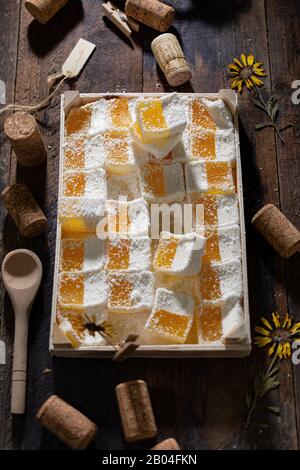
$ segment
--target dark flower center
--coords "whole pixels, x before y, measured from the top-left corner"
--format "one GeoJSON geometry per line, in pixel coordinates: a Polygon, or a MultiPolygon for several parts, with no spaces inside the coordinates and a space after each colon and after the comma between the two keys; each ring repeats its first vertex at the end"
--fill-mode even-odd
{"type": "Polygon", "coordinates": [[[250,78],[253,72],[252,73],[252,68],[248,66],[248,67],[243,68],[240,73],[241,78],[244,80],[245,80],[250,78]]]}
{"type": "Polygon", "coordinates": [[[285,329],[279,328],[278,328],[273,331],[271,336],[272,336],[273,341],[277,343],[282,343],[289,342],[291,337],[291,335],[289,331],[285,329]]]}
{"type": "Polygon", "coordinates": [[[94,323],[85,323],[84,326],[85,330],[86,328],[92,336],[95,336],[95,333],[98,332],[103,332],[103,327],[101,325],[97,325],[94,323]]]}

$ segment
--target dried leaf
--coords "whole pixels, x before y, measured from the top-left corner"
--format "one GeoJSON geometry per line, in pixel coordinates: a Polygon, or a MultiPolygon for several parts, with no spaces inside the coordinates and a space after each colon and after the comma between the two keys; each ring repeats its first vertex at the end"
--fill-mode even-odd
{"type": "MultiPolygon", "coordinates": [[[[259,407],[265,408],[267,410],[274,413],[279,414],[280,410],[278,407],[269,405],[261,404],[260,402],[263,397],[269,392],[277,388],[280,384],[277,378],[277,374],[279,370],[278,362],[277,356],[274,357],[270,364],[265,371],[263,367],[263,364],[259,363],[256,366],[257,368],[252,380],[248,380],[250,390],[249,388],[245,395],[245,400],[247,407],[248,411],[246,423],[246,427],[250,423],[254,423],[252,418],[253,418],[255,414],[255,410],[259,407]]],[[[262,427],[262,422],[258,424],[262,427]]]]}
{"type": "Polygon", "coordinates": [[[279,106],[277,101],[274,101],[271,108],[271,115],[273,120],[276,121],[279,111],[279,106]]]}
{"type": "Polygon", "coordinates": [[[254,98],[252,101],[255,105],[256,106],[261,109],[265,112],[267,113],[267,110],[263,104],[258,100],[254,98]]]}
{"type": "Polygon", "coordinates": [[[261,130],[268,127],[273,127],[273,124],[270,122],[263,122],[265,123],[256,124],[255,127],[256,130],[261,130]]]}
{"type": "Polygon", "coordinates": [[[270,97],[267,102],[266,105],[268,113],[271,115],[272,113],[273,104],[274,104],[273,96],[270,96],[270,97]]]}
{"type": "Polygon", "coordinates": [[[292,123],[289,123],[279,128],[280,132],[287,129],[291,127],[292,127],[296,126],[292,123]]]}

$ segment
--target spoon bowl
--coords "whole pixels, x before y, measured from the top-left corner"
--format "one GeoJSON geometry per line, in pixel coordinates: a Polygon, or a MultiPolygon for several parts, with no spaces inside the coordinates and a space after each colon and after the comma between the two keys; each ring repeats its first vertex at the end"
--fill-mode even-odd
{"type": "Polygon", "coordinates": [[[23,414],[25,410],[26,382],[27,360],[27,344],[29,315],[32,304],[40,285],[43,270],[41,262],[37,255],[30,250],[22,249],[18,249],[7,254],[2,263],[2,279],[10,298],[14,310],[15,318],[14,350],[12,380],[12,391],[11,412],[17,414],[23,414]]]}

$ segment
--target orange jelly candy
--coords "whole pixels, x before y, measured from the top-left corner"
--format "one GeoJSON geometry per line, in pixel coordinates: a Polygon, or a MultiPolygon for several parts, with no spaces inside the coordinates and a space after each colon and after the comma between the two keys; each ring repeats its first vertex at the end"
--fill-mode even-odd
{"type": "Polygon", "coordinates": [[[206,243],[205,246],[205,252],[204,256],[206,260],[215,261],[221,261],[221,256],[219,246],[219,239],[218,232],[217,228],[210,227],[206,227],[205,230],[206,243]]]}
{"type": "Polygon", "coordinates": [[[156,311],[151,317],[149,324],[149,328],[153,329],[159,333],[174,337],[180,341],[185,339],[187,332],[190,327],[191,318],[185,315],[175,314],[162,309],[156,311]]]}
{"type": "Polygon", "coordinates": [[[133,287],[129,281],[123,277],[114,276],[110,276],[109,282],[110,286],[109,293],[109,303],[111,307],[129,308],[131,305],[131,294],[133,287]]]}
{"type": "Polygon", "coordinates": [[[124,128],[128,129],[132,122],[131,117],[129,110],[128,101],[126,98],[116,98],[112,103],[110,109],[111,117],[113,126],[119,128],[124,128]]]}
{"type": "Polygon", "coordinates": [[[61,254],[61,271],[78,271],[82,270],[83,265],[84,261],[84,240],[76,240],[71,243],[67,243],[63,244],[61,254]]]}
{"type": "Polygon", "coordinates": [[[83,172],[79,173],[77,172],[73,174],[68,174],[64,176],[64,195],[70,197],[77,197],[84,196],[85,190],[85,186],[86,180],[85,175],[83,172]]]}
{"type": "Polygon", "coordinates": [[[216,137],[215,133],[211,132],[205,132],[207,133],[192,135],[191,138],[191,149],[193,157],[195,158],[216,159],[216,137]]]}
{"type": "Polygon", "coordinates": [[[145,191],[152,195],[157,197],[161,197],[166,194],[164,178],[163,166],[154,164],[147,164],[143,166],[145,187],[145,191]]]}
{"type": "Polygon", "coordinates": [[[204,263],[201,268],[200,281],[201,279],[200,286],[200,292],[202,300],[216,300],[221,298],[220,282],[218,274],[214,268],[212,267],[210,263],[204,263]]]}
{"type": "Polygon", "coordinates": [[[85,156],[84,143],[84,139],[80,138],[74,142],[70,142],[66,141],[66,145],[64,151],[64,165],[66,169],[83,169],[85,165],[85,156]]]}
{"type": "Polygon", "coordinates": [[[154,128],[159,129],[166,128],[167,124],[165,119],[162,105],[160,100],[155,100],[151,101],[147,101],[147,103],[139,103],[139,109],[140,113],[143,123],[144,127],[150,129],[154,128]]]}
{"type": "Polygon", "coordinates": [[[154,268],[171,268],[176,252],[178,244],[178,240],[174,238],[164,238],[160,239],[158,247],[155,255],[154,264],[154,268]]]}
{"type": "Polygon", "coordinates": [[[108,257],[107,268],[109,270],[127,270],[129,266],[130,244],[130,240],[126,239],[122,239],[118,240],[109,240],[107,246],[107,259],[108,257]]]}
{"type": "Polygon", "coordinates": [[[67,273],[62,273],[61,277],[60,286],[60,297],[63,304],[70,305],[82,305],[84,297],[84,278],[83,274],[79,274],[75,276],[67,273]]]}
{"type": "Polygon", "coordinates": [[[87,131],[90,124],[91,116],[92,112],[90,107],[74,107],[70,109],[70,110],[66,119],[65,128],[67,136],[68,135],[85,131],[87,131]]]}
{"type": "Polygon", "coordinates": [[[208,194],[201,194],[203,195],[199,196],[195,202],[195,204],[203,205],[204,207],[204,225],[215,226],[213,225],[218,225],[218,221],[217,200],[216,195],[208,194]]]}
{"type": "Polygon", "coordinates": [[[192,125],[196,127],[201,127],[206,129],[215,131],[216,129],[216,125],[212,119],[208,111],[204,105],[202,104],[201,100],[196,99],[192,101],[191,106],[191,117],[192,125]]]}
{"type": "Polygon", "coordinates": [[[224,162],[206,162],[206,171],[208,184],[210,188],[216,188],[220,189],[220,192],[225,193],[233,189],[234,184],[233,177],[232,168],[230,163],[224,162]]]}
{"type": "Polygon", "coordinates": [[[219,305],[207,304],[202,304],[200,308],[199,327],[201,338],[205,341],[217,341],[221,339],[222,333],[222,320],[221,309],[219,305]]]}

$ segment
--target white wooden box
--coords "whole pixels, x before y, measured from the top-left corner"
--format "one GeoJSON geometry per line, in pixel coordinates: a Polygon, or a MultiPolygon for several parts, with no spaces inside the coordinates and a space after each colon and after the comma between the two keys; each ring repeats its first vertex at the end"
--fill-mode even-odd
{"type": "MultiPolygon", "coordinates": [[[[246,247],[242,177],[238,125],[238,101],[236,93],[229,89],[219,90],[219,93],[193,94],[195,96],[214,98],[221,98],[227,104],[234,118],[235,129],[237,182],[237,189],[239,205],[242,254],[242,262],[244,293],[243,303],[247,335],[246,341],[242,343],[211,344],[207,343],[188,345],[184,344],[164,345],[142,345],[133,353],[133,357],[167,357],[171,358],[186,357],[241,357],[249,355],[251,350],[251,339],[249,309],[247,274],[246,247]]],[[[57,221],[57,230],[55,263],[53,281],[53,290],[50,335],[50,352],[56,356],[71,357],[111,357],[115,352],[114,347],[105,345],[91,348],[86,346],[74,349],[56,324],[57,291],[59,268],[61,229],[59,221],[57,221]]],[[[142,93],[114,94],[107,93],[101,94],[83,94],[71,91],[61,95],[60,151],[59,178],[59,184],[58,195],[62,193],[64,126],[65,118],[71,107],[78,106],[92,102],[102,97],[113,98],[120,96],[137,97],[142,93]]],[[[159,96],[164,95],[157,93],[148,93],[144,96],[159,96]]]]}

